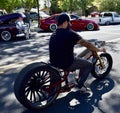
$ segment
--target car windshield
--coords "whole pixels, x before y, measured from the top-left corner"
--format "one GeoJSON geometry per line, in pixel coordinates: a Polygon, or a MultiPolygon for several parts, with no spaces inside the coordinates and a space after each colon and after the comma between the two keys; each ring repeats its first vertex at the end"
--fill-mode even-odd
{"type": "Polygon", "coordinates": [[[51,20],[58,20],[59,16],[60,15],[54,15],[49,18],[51,20]]]}
{"type": "MultiPolygon", "coordinates": [[[[105,12],[107,13],[102,13],[101,12],[100,17],[104,17],[102,16],[107,17],[112,17],[113,14],[109,12],[105,12]]],[[[118,17],[119,16],[118,13],[114,13],[114,16],[118,17]]]]}
{"type": "Polygon", "coordinates": [[[112,16],[112,13],[105,13],[104,15],[105,17],[110,16],[112,16]]]}
{"type": "Polygon", "coordinates": [[[80,17],[76,15],[72,15],[71,13],[70,18],[72,20],[78,20],[80,17]]]}

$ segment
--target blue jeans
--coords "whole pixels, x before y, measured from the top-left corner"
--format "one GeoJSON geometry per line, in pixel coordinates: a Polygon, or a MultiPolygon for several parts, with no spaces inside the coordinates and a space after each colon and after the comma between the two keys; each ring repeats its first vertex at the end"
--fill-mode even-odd
{"type": "Polygon", "coordinates": [[[73,70],[80,69],[81,72],[79,76],[80,76],[80,79],[78,81],[78,87],[80,88],[85,84],[83,83],[87,80],[88,76],[92,69],[93,65],[92,63],[86,60],[79,58],[75,58],[72,64],[68,69],[71,71],[73,70]]]}

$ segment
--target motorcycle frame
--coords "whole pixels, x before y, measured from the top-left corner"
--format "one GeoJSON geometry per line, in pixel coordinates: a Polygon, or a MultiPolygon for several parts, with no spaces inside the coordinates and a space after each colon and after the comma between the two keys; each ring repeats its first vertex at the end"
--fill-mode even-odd
{"type": "MultiPolygon", "coordinates": [[[[60,69],[56,69],[60,72],[58,73],[63,73],[63,75],[60,74],[61,80],[47,88],[46,90],[49,92],[51,92],[51,89],[57,85],[60,85],[61,86],[60,90],[56,91],[56,93],[69,92],[71,89],[72,88],[76,85],[74,83],[70,85],[72,86],[69,86],[68,81],[68,77],[70,72],[72,72],[72,73],[76,71],[77,70],[72,71],[68,71],[70,70],[66,71],[60,69]],[[62,87],[62,85],[63,81],[65,85],[62,87]]],[[[103,66],[103,64],[100,57],[97,52],[93,52],[87,49],[86,49],[78,55],[76,57],[84,58],[84,59],[88,60],[93,57],[97,58],[99,61],[101,66],[103,66]]],[[[79,75],[81,75],[81,71],[80,70],[79,75]]]]}

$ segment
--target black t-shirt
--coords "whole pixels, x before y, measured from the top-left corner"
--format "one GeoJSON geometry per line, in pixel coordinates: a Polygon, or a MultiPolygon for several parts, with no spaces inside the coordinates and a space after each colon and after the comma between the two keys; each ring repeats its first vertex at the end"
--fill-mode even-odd
{"type": "Polygon", "coordinates": [[[60,28],[62,29],[57,29],[56,32],[53,33],[50,39],[49,46],[49,47],[50,63],[54,66],[59,68],[64,69],[68,68],[72,63],[74,59],[74,54],[73,52],[74,46],[77,42],[77,41],[81,39],[81,36],[80,36],[75,32],[71,30],[65,29],[60,28]]]}
{"type": "Polygon", "coordinates": [[[26,17],[23,19],[25,23],[30,23],[30,14],[27,12],[24,13],[26,17]]]}

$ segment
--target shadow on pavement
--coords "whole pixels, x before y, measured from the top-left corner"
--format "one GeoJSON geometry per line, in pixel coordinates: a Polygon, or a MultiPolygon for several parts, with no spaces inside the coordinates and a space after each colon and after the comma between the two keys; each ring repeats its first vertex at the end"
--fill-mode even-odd
{"type": "Polygon", "coordinates": [[[90,86],[91,90],[92,91],[81,93],[80,92],[80,91],[73,92],[72,90],[70,93],[69,93],[64,97],[56,100],[55,103],[54,103],[50,106],[49,107],[37,112],[33,111],[27,110],[21,113],[92,113],[94,111],[94,107],[97,107],[101,113],[104,113],[104,111],[102,111],[102,110],[99,106],[99,101],[102,100],[102,96],[106,93],[107,93],[111,90],[113,89],[114,85],[114,83],[112,79],[110,78],[106,78],[102,80],[94,80],[90,86]]]}
{"type": "MultiPolygon", "coordinates": [[[[0,113],[13,113],[18,110],[19,111],[21,110],[22,106],[23,105],[18,104],[14,95],[14,80],[15,80],[17,75],[15,71],[19,71],[16,69],[12,69],[14,70],[9,70],[5,73],[7,74],[0,74],[0,82],[1,80],[0,87],[0,99],[1,97],[0,104],[0,113]],[[13,74],[10,74],[11,73],[13,74]],[[21,108],[20,107],[21,105],[21,108]]],[[[19,113],[20,113],[20,112],[16,112],[19,113]]]]}
{"type": "Polygon", "coordinates": [[[114,53],[120,53],[120,49],[118,47],[120,43],[118,42],[108,42],[106,45],[107,48],[114,53]]]}
{"type": "Polygon", "coordinates": [[[49,52],[48,51],[48,43],[49,37],[43,34],[39,35],[41,36],[36,38],[39,38],[39,41],[34,38],[36,34],[32,34],[31,39],[27,40],[22,40],[22,39],[14,41],[6,42],[1,42],[0,49],[1,53],[0,56],[1,64],[0,62],[1,67],[3,65],[7,65],[15,63],[21,63],[26,60],[30,61],[38,59],[41,57],[48,56],[49,52]]]}
{"type": "MultiPolygon", "coordinates": [[[[119,87],[120,83],[119,70],[119,66],[116,66],[116,68],[111,70],[112,75],[111,73],[110,77],[112,78],[106,78],[100,81],[96,80],[92,82],[90,86],[91,90],[91,92],[86,92],[82,94],[78,91],[74,92],[72,91],[70,92],[65,96],[61,98],[56,100],[52,105],[45,109],[38,112],[28,110],[23,107],[16,99],[14,95],[13,89],[14,85],[14,81],[17,75],[17,73],[16,75],[17,69],[10,70],[8,74],[7,71],[4,75],[0,75],[0,82],[1,80],[0,87],[0,99],[1,97],[0,106],[0,113],[50,113],[92,113],[95,109],[96,107],[100,112],[101,113],[119,113],[120,109],[119,105],[120,99],[119,87]],[[107,94],[105,93],[108,93],[107,95],[109,98],[103,100],[102,99],[103,95],[107,94]],[[100,101],[102,100],[106,106],[100,106],[100,101]],[[103,109],[107,106],[106,110],[114,110],[112,111],[104,112],[104,110],[103,109]],[[115,92],[113,92],[109,95],[108,91],[109,93],[113,88],[115,92]],[[115,82],[117,84],[114,84],[114,80],[115,82]]],[[[29,40],[25,40],[9,42],[2,43],[0,48],[1,54],[0,56],[1,64],[4,59],[5,61],[6,66],[7,65],[14,62],[22,62],[23,59],[33,59],[42,56],[47,56],[48,54],[48,41],[49,37],[47,37],[43,34],[40,36],[43,37],[39,40],[40,42],[37,41],[34,37],[35,34],[33,34],[33,38],[29,40]],[[8,58],[12,58],[14,59],[5,60],[8,58]]],[[[116,60],[117,63],[119,61],[119,57],[118,53],[120,52],[119,46],[117,41],[116,43],[109,43],[107,44],[108,50],[117,55],[118,56],[113,55],[113,59],[117,59],[116,60]]]]}

